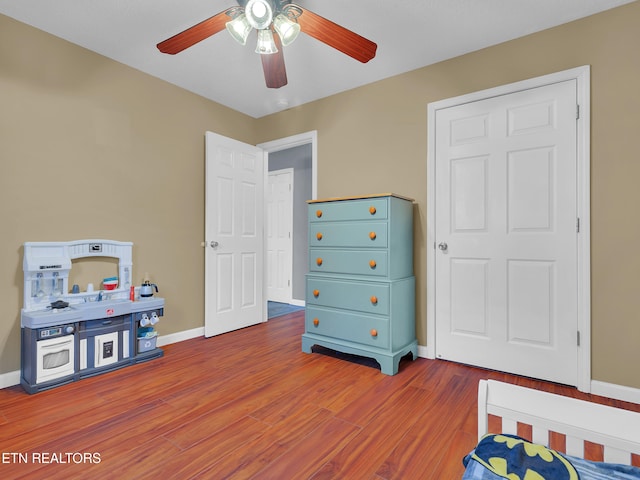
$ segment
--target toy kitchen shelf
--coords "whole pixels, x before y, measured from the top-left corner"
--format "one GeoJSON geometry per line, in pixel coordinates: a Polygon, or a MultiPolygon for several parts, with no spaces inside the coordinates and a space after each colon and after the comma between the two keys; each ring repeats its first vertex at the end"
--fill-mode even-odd
{"type": "Polygon", "coordinates": [[[81,240],[70,242],[29,242],[24,244],[24,306],[21,312],[21,384],[28,393],[35,393],[134,364],[161,357],[164,351],[156,346],[156,334],[153,327],[164,313],[164,299],[156,297],[141,298],[137,301],[130,300],[132,243],[107,240],[81,240]],[[117,257],[121,288],[69,294],[68,281],[73,259],[87,257],[117,257]]]}

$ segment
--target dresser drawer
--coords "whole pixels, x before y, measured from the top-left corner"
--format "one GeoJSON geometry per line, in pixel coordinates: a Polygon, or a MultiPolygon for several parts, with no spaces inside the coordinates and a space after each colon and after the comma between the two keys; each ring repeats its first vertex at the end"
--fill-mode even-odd
{"type": "Polygon", "coordinates": [[[336,280],[307,276],[306,304],[332,307],[384,315],[389,315],[390,288],[388,283],[360,282],[336,280]]]}
{"type": "Polygon", "coordinates": [[[322,222],[316,222],[309,225],[309,246],[334,247],[350,247],[367,248],[371,247],[386,248],[388,244],[388,237],[387,233],[388,225],[386,222],[378,222],[365,221],[361,222],[348,223],[340,222],[336,223],[322,222]]]}
{"type": "Polygon", "coordinates": [[[388,202],[387,198],[370,198],[358,200],[310,203],[308,206],[308,218],[310,222],[327,221],[334,221],[384,219],[388,219],[388,202]]]}
{"type": "Polygon", "coordinates": [[[381,277],[386,277],[388,274],[388,255],[386,251],[366,251],[331,249],[309,248],[309,272],[356,275],[363,275],[381,277]]]}
{"type": "Polygon", "coordinates": [[[318,307],[307,307],[305,315],[305,326],[306,332],[380,348],[385,349],[389,348],[389,324],[387,318],[369,316],[353,312],[335,311],[318,307]]]}

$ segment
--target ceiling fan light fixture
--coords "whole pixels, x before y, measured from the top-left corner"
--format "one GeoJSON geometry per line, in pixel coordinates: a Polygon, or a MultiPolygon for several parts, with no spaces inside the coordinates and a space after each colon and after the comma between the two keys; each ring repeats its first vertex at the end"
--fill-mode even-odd
{"type": "Polygon", "coordinates": [[[245,45],[248,37],[252,29],[252,27],[249,23],[244,13],[241,13],[233,19],[226,23],[226,29],[235,40],[242,45],[245,45]]]}
{"type": "Polygon", "coordinates": [[[261,54],[273,54],[278,52],[276,45],[274,40],[272,31],[269,29],[258,30],[258,39],[256,48],[255,52],[261,54]]]}
{"type": "Polygon", "coordinates": [[[268,0],[249,0],[245,7],[245,15],[250,25],[257,30],[261,30],[267,28],[272,22],[274,9],[272,3],[268,0]]]}
{"type": "Polygon", "coordinates": [[[274,28],[279,35],[283,46],[286,46],[292,43],[297,37],[301,29],[299,24],[291,20],[281,13],[274,18],[273,22],[274,28]]]}

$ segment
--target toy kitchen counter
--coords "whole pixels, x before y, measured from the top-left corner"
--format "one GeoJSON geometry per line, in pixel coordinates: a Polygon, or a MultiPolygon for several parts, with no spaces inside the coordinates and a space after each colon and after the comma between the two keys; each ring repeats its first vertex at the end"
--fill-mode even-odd
{"type": "Polygon", "coordinates": [[[131,285],[131,243],[106,240],[82,240],[73,242],[25,242],[23,267],[25,276],[24,307],[21,312],[21,384],[28,393],[35,393],[133,364],[161,357],[164,351],[156,346],[157,334],[153,327],[164,314],[164,299],[152,296],[140,297],[138,288],[131,285]],[[73,258],[90,257],[118,257],[120,289],[114,282],[105,290],[81,292],[74,288],[70,292],[68,282],[73,258]]]}

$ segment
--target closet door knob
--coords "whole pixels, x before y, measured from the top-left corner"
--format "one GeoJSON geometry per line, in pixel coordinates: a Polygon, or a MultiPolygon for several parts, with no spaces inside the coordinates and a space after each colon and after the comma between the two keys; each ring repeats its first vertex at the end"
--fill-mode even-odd
{"type": "Polygon", "coordinates": [[[370,260],[369,265],[371,269],[377,268],[376,267],[377,265],[375,260],[370,260]]]}
{"type": "Polygon", "coordinates": [[[369,211],[371,215],[375,215],[376,211],[376,208],[373,206],[372,205],[369,209],[369,211]]]}
{"type": "Polygon", "coordinates": [[[376,296],[374,295],[375,296],[371,296],[370,300],[372,304],[376,305],[378,302],[378,300],[376,296]]]}
{"type": "Polygon", "coordinates": [[[317,298],[317,296],[318,298],[320,293],[319,290],[316,289],[314,290],[313,291],[313,296],[317,298]]]}
{"type": "Polygon", "coordinates": [[[372,337],[377,337],[378,333],[376,329],[371,329],[370,333],[372,337]]]}
{"type": "Polygon", "coordinates": [[[316,235],[316,237],[318,241],[322,240],[323,236],[324,235],[320,232],[319,231],[316,235]]]}
{"type": "Polygon", "coordinates": [[[319,320],[318,318],[314,318],[313,321],[314,326],[318,326],[319,324],[319,320]]]}
{"type": "Polygon", "coordinates": [[[318,257],[316,260],[317,265],[320,266],[321,266],[323,262],[322,258],[318,257]]]}
{"type": "Polygon", "coordinates": [[[316,211],[316,215],[318,218],[322,217],[323,212],[321,211],[323,210],[318,210],[316,211]]]}
{"type": "Polygon", "coordinates": [[[375,240],[377,237],[376,233],[372,231],[371,233],[370,231],[369,237],[371,240],[375,240]]]}

